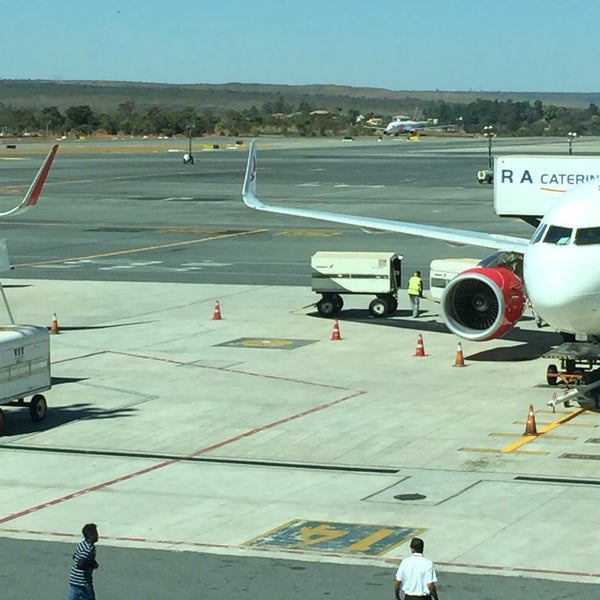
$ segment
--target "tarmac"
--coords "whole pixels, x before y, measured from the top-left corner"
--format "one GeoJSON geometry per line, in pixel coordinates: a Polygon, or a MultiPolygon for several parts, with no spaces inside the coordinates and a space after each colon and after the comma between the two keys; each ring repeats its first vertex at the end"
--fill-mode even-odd
{"type": "MultiPolygon", "coordinates": [[[[53,541],[78,538],[72,523],[101,522],[104,545],[185,550],[388,566],[407,553],[409,538],[422,534],[440,569],[594,581],[600,575],[591,550],[600,542],[596,514],[599,415],[575,408],[552,411],[545,406],[553,391],[544,383],[545,359],[505,361],[523,352],[521,341],[461,342],[466,366],[456,368],[457,339],[442,330],[434,303],[426,303],[419,319],[410,318],[407,298],[402,295],[397,316],[377,321],[366,316],[367,296],[349,296],[338,321],[341,340],[332,340],[333,320],[315,317],[313,293],[299,287],[21,280],[5,290],[16,318],[40,325],[56,313],[60,334],[51,335],[53,387],[47,394],[49,413],[43,424],[31,423],[27,410],[6,407],[0,459],[2,466],[0,536],[53,541]],[[539,436],[523,436],[530,403],[534,407],[539,436]],[[425,356],[415,356],[421,332],[425,356]],[[214,319],[217,299],[222,319],[214,319]]],[[[531,318],[523,322],[522,335],[540,335],[531,318]]]]}
{"type": "MultiPolygon", "coordinates": [[[[72,145],[60,151],[42,202],[21,221],[3,223],[17,269],[2,281],[16,321],[49,326],[55,313],[60,333],[51,335],[53,388],[45,394],[50,408],[43,423],[32,423],[27,409],[6,406],[0,456],[0,539],[76,543],[82,523],[98,522],[102,544],[124,549],[152,549],[255,558],[259,557],[391,568],[409,552],[409,539],[422,535],[439,571],[598,583],[600,574],[594,550],[600,543],[597,509],[600,415],[579,408],[547,407],[556,388],[546,384],[547,359],[539,357],[561,338],[527,314],[505,338],[482,343],[463,341],[448,333],[433,302],[423,302],[420,318],[413,319],[403,290],[396,315],[381,320],[368,316],[369,296],[347,296],[338,322],[341,339],[333,341],[334,321],[316,316],[315,296],[307,285],[281,285],[282,281],[306,281],[298,272],[314,249],[403,249],[408,272],[450,248],[358,232],[294,220],[271,220],[242,206],[240,192],[246,153],[209,153],[190,168],[149,153],[125,162],[108,154],[77,155],[72,145]],[[524,435],[531,404],[539,435],[524,435]],[[460,340],[465,366],[455,366],[460,340]],[[420,334],[425,356],[416,356],[420,334]],[[217,300],[222,319],[214,319],[217,300]]],[[[485,141],[441,141],[414,145],[360,140],[342,153],[332,141],[300,140],[289,145],[287,140],[263,141],[272,149],[260,166],[265,200],[297,195],[319,207],[342,201],[339,212],[385,214],[392,217],[476,228],[490,221],[489,190],[475,183],[471,157],[487,147],[485,141]]],[[[518,221],[492,217],[491,229],[511,234],[528,230],[518,221]]],[[[533,141],[509,140],[505,146],[511,153],[521,144],[536,151],[533,141]]],[[[28,183],[30,167],[15,172],[20,185],[28,183]]],[[[540,147],[550,151],[566,142],[545,140],[540,147]]]]}

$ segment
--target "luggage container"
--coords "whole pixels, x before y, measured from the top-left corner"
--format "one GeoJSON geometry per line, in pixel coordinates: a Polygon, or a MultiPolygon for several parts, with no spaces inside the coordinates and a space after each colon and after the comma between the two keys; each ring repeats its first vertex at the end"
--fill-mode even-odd
{"type": "MultiPolygon", "coordinates": [[[[0,327],[0,405],[19,406],[28,406],[31,419],[35,422],[41,422],[47,416],[47,402],[42,392],[49,390],[51,386],[50,350],[49,332],[45,327],[29,325],[10,325],[0,327]],[[24,399],[31,395],[31,399],[28,403],[24,399]]],[[[0,433],[4,422],[4,413],[0,408],[0,433]]]]}
{"type": "Polygon", "coordinates": [[[383,317],[393,314],[397,308],[397,293],[401,283],[401,263],[403,256],[394,252],[330,252],[318,251],[311,258],[311,283],[313,291],[322,295],[316,306],[319,313],[324,316],[331,316],[339,313],[343,306],[342,295],[350,294],[376,295],[369,305],[369,312],[376,317],[383,317]]]}

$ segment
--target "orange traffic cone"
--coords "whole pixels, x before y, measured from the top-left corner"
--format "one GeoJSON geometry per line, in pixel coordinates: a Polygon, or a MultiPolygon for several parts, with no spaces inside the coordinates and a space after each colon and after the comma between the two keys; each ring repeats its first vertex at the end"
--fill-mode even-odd
{"type": "Polygon", "coordinates": [[[538,435],[536,425],[533,406],[529,404],[529,409],[525,432],[524,435],[536,436],[538,435]]]}
{"type": "Polygon", "coordinates": [[[212,319],[215,320],[221,320],[222,318],[219,301],[217,300],[214,307],[213,315],[212,319]]]}
{"type": "Polygon", "coordinates": [[[331,340],[335,341],[336,340],[342,340],[341,336],[340,331],[338,320],[337,319],[334,321],[333,332],[332,330],[331,340]]]}
{"type": "Polygon", "coordinates": [[[50,334],[58,334],[60,333],[56,315],[54,312],[52,319],[50,327],[50,334]]]}
{"type": "Polygon", "coordinates": [[[417,357],[424,357],[425,353],[422,335],[418,333],[417,345],[416,350],[414,356],[417,357]]]}
{"type": "Polygon", "coordinates": [[[463,367],[465,366],[464,357],[461,344],[462,343],[458,342],[455,360],[454,367],[463,367]]]}

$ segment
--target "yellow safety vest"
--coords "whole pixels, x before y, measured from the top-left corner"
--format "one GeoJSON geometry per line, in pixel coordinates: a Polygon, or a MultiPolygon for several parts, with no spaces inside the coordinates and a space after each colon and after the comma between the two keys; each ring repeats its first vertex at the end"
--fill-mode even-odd
{"type": "Polygon", "coordinates": [[[409,279],[408,286],[408,294],[413,295],[420,296],[422,293],[422,279],[417,276],[413,276],[409,279]]]}

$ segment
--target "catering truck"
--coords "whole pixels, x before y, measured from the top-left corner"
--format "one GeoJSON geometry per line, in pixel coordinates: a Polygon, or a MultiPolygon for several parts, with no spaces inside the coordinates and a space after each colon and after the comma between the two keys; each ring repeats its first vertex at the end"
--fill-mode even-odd
{"type": "Polygon", "coordinates": [[[384,317],[394,313],[398,307],[397,294],[401,284],[401,263],[403,256],[394,252],[330,252],[318,251],[311,258],[311,280],[312,290],[322,296],[316,305],[319,313],[323,316],[331,316],[340,312],[343,307],[343,295],[350,294],[375,295],[369,305],[369,312],[375,317],[384,317]]]}
{"type": "Polygon", "coordinates": [[[495,157],[493,185],[494,209],[497,215],[504,217],[531,217],[540,218],[544,216],[550,205],[566,191],[595,179],[600,185],[600,157],[590,156],[533,156],[506,155],[495,157]]]}

